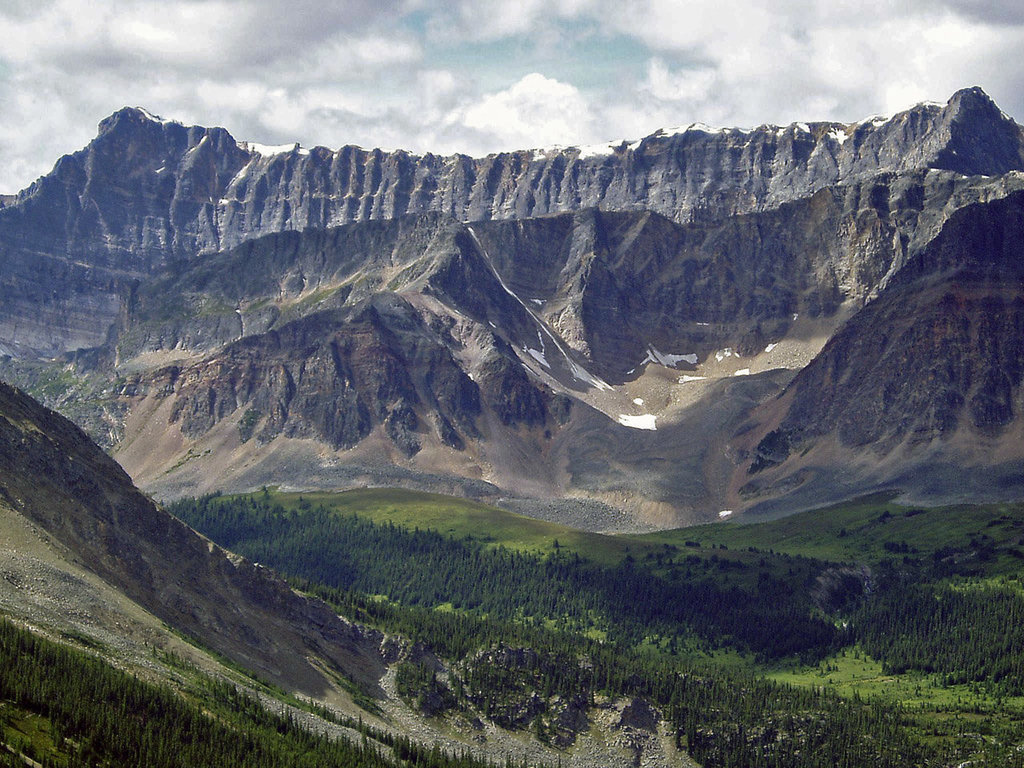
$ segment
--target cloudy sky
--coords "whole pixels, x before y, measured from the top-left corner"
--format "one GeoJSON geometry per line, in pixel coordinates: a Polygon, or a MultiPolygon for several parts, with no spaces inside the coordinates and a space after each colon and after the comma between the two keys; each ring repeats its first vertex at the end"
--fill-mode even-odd
{"type": "Polygon", "coordinates": [[[344,144],[476,155],[507,149],[590,143],[643,136],[658,128],[698,122],[740,126],[822,119],[849,121],[898,111],[922,100],[945,101],[957,88],[979,84],[1013,117],[1024,120],[1024,2],[1013,0],[491,0],[0,0],[0,192],[15,192],[51,168],[57,157],[82,147],[95,135],[97,122],[123,105],[136,105],[188,124],[223,125],[239,140],[338,147],[344,144]]]}

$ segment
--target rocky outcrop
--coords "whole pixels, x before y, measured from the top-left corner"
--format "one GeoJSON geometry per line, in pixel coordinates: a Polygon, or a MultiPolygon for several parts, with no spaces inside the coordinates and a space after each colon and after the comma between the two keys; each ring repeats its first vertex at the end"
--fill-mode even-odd
{"type": "Polygon", "coordinates": [[[315,438],[337,449],[351,448],[379,425],[407,457],[419,452],[425,435],[461,451],[467,440],[480,438],[477,419],[486,407],[506,426],[547,424],[552,392],[529,379],[512,345],[536,344],[544,324],[508,291],[467,229],[442,217],[428,216],[302,233],[284,233],[259,239],[206,261],[195,270],[167,273],[138,290],[117,347],[121,360],[172,349],[202,354],[202,361],[135,377],[131,396],[152,392],[176,394],[171,419],[189,438],[197,438],[239,410],[241,438],[267,442],[278,436],[315,438]]]}
{"type": "Polygon", "coordinates": [[[463,448],[465,440],[480,436],[475,423],[481,411],[481,387],[467,376],[449,351],[445,339],[430,330],[407,303],[395,296],[382,297],[347,311],[321,312],[232,345],[201,364],[170,371],[176,395],[170,419],[191,437],[201,436],[221,420],[243,409],[242,437],[267,442],[282,434],[288,437],[312,437],[337,449],[352,448],[379,424],[407,456],[421,449],[419,433],[433,429],[439,441],[454,448],[463,448]]]}

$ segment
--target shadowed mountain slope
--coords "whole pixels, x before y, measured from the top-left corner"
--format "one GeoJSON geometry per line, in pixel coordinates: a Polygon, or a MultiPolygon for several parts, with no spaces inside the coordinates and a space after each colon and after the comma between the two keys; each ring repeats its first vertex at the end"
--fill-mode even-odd
{"type": "Polygon", "coordinates": [[[1022,492],[1021,483],[1011,478],[1024,463],[1020,434],[1024,394],[1021,387],[1024,351],[1024,195],[1016,193],[998,201],[965,207],[952,216],[939,235],[896,274],[884,293],[855,316],[828,343],[817,358],[799,373],[777,402],[764,406],[769,422],[778,424],[757,444],[749,470],[753,477],[744,488],[755,496],[775,484],[828,486],[828,466],[814,467],[815,447],[831,443],[845,451],[863,455],[870,466],[862,481],[896,482],[892,464],[906,473],[908,462],[944,468],[944,481],[922,470],[919,483],[903,481],[905,491],[924,498],[958,485],[963,493],[985,496],[1022,492]]]}
{"type": "Polygon", "coordinates": [[[384,666],[378,651],[379,639],[341,620],[324,605],[298,596],[283,582],[260,567],[225,552],[162,510],[135,488],[128,476],[75,426],[9,386],[0,384],[0,502],[40,527],[96,575],[171,626],[271,681],[313,695],[324,695],[329,685],[323,667],[374,691],[384,666]]]}

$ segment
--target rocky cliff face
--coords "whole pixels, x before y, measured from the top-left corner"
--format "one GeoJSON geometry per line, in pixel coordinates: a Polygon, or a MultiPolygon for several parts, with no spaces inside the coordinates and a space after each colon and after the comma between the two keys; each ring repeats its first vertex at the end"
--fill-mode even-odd
{"type": "MultiPolygon", "coordinates": [[[[945,423],[932,396],[876,394],[861,416],[841,415],[840,404],[864,394],[836,386],[837,377],[863,388],[871,346],[925,295],[910,276],[963,226],[957,211],[988,203],[997,218],[1011,214],[996,204],[1024,187],[1022,130],[978,89],[967,89],[940,105],[919,105],[890,119],[722,130],[698,126],[656,133],[637,142],[513,152],[478,159],[343,149],[269,148],[237,141],[221,129],[187,127],[128,108],[103,121],[96,141],[69,157],[0,212],[0,351],[21,361],[3,370],[44,394],[87,369],[106,432],[132,449],[121,458],[151,481],[224,455],[211,478],[249,461],[237,483],[274,482],[280,445],[317,444],[343,462],[393,463],[412,473],[455,474],[545,496],[582,493],[606,503],[631,505],[659,522],[704,518],[746,502],[717,489],[739,461],[765,471],[794,445],[833,432],[842,446],[889,450],[930,418],[945,423]],[[746,409],[778,392],[849,317],[868,328],[859,347],[830,346],[788,391],[794,410],[745,428],[746,437],[776,435],[764,444],[727,446],[746,409]],[[608,447],[630,444],[631,456],[623,459],[608,447]]],[[[996,381],[1005,354],[972,331],[947,341],[965,360],[988,359],[959,395],[988,419],[1017,421],[996,381]]],[[[926,371],[924,335],[908,345],[903,367],[926,371]]],[[[920,394],[938,379],[903,376],[902,384],[920,394]]],[[[781,492],[768,473],[756,477],[757,494],[781,492]]],[[[950,317],[951,308],[921,304],[922,316],[950,317]]],[[[1004,316],[996,325],[1010,335],[1012,322],[1004,316]]]]}
{"type": "Polygon", "coordinates": [[[679,223],[712,222],[805,198],[822,189],[878,176],[934,167],[965,175],[997,175],[1024,168],[1020,128],[977,89],[958,92],[946,106],[922,105],[888,119],[849,125],[815,123],[741,131],[692,126],[680,131],[656,133],[637,142],[595,147],[521,151],[482,158],[422,156],[346,147],[339,150],[262,147],[238,142],[222,129],[191,127],[157,119],[139,109],[123,109],[101,123],[98,137],[85,150],[63,157],[53,169],[0,212],[0,242],[6,286],[0,336],[11,352],[49,354],[100,345],[117,317],[119,300],[135,278],[202,252],[217,251],[272,232],[316,228],[430,212],[469,222],[496,219],[521,219],[588,208],[616,211],[652,211],[679,223]]]}
{"type": "Polygon", "coordinates": [[[145,268],[167,259],[228,247],[268,232],[328,227],[359,221],[393,219],[403,215],[437,212],[461,221],[524,218],[588,208],[653,211],[680,223],[721,219],[810,196],[819,189],[885,173],[898,174],[929,167],[965,175],[997,175],[1024,168],[1021,129],[978,88],[957,92],[947,105],[920,105],[895,116],[851,125],[816,123],[752,129],[712,129],[698,124],[615,145],[525,150],[480,158],[421,156],[347,146],[338,150],[267,147],[235,141],[224,129],[192,127],[157,119],[142,110],[125,108],[101,123],[98,137],[86,149],[61,159],[50,174],[19,195],[5,219],[5,229],[20,230],[21,238],[55,253],[75,253],[87,261],[145,268]]]}
{"type": "MultiPolygon", "coordinates": [[[[821,442],[834,441],[847,450],[862,451],[879,459],[926,455],[931,463],[974,465],[979,445],[997,446],[1002,463],[1021,460],[1016,429],[1024,403],[1021,379],[1024,368],[1021,341],[1024,336],[1024,273],[1020,244],[1024,241],[1024,194],[1015,193],[1003,199],[966,207],[954,214],[939,235],[896,274],[886,290],[839,331],[811,364],[799,373],[780,399],[785,411],[777,427],[768,432],[755,449],[745,490],[756,497],[772,484],[798,485],[811,481],[822,470],[809,471],[800,458],[821,442]]],[[[965,489],[973,487],[967,470],[960,481],[965,489]]],[[[887,474],[875,470],[876,479],[885,482],[887,474]]]]}

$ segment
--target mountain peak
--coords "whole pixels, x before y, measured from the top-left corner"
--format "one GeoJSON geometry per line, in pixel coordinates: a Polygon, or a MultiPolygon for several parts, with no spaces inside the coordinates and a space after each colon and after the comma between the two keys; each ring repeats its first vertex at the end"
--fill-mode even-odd
{"type": "Polygon", "coordinates": [[[144,108],[137,106],[133,108],[125,108],[139,114],[144,118],[152,122],[155,122],[163,124],[169,124],[173,123],[180,124],[178,121],[167,119],[155,114],[144,108]]]}
{"type": "Polygon", "coordinates": [[[989,111],[1008,119],[991,98],[979,85],[957,90],[950,98],[947,105],[951,108],[962,109],[981,109],[989,111]]]}
{"type": "Polygon", "coordinates": [[[147,124],[170,125],[184,126],[178,121],[163,118],[141,107],[124,106],[99,122],[99,134],[103,135],[119,128],[132,125],[139,126],[147,124]]]}
{"type": "Polygon", "coordinates": [[[977,86],[957,91],[949,100],[941,118],[949,142],[937,155],[931,167],[950,170],[967,175],[999,175],[1012,171],[1024,171],[1024,131],[1016,122],[1002,111],[983,89],[977,86]]]}

